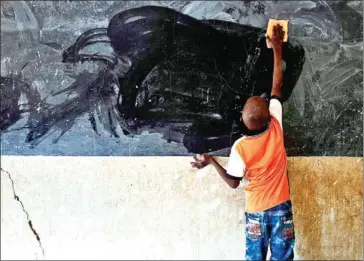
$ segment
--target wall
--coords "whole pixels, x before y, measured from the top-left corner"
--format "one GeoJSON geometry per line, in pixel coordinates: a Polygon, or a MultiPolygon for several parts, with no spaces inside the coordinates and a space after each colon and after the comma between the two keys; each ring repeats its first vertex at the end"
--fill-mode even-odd
{"type": "MultiPolygon", "coordinates": [[[[26,210],[48,259],[244,259],[244,194],[240,189],[233,190],[223,183],[210,166],[197,172],[189,167],[190,157],[35,157],[3,156],[1,160],[1,212],[1,259],[43,259],[41,249],[27,222],[26,210]],[[14,198],[10,176],[13,180],[15,191],[24,208],[14,198]]],[[[363,259],[362,199],[363,195],[362,180],[363,162],[361,158],[338,157],[289,157],[289,173],[297,238],[296,258],[330,260],[363,259]]],[[[227,158],[219,158],[224,164],[227,158]]]]}
{"type": "MultiPolygon", "coordinates": [[[[124,135],[120,127],[115,130],[120,137],[110,137],[109,133],[117,121],[125,128],[124,119],[111,122],[105,106],[97,106],[96,114],[103,117],[95,119],[98,134],[92,124],[93,102],[89,108],[86,100],[62,107],[71,110],[64,114],[52,114],[50,108],[58,108],[58,104],[68,101],[68,94],[58,100],[56,93],[70,86],[75,81],[87,82],[79,75],[83,70],[100,73],[97,62],[75,64],[62,62],[62,51],[72,45],[80,35],[93,28],[107,27],[112,17],[120,11],[147,5],[163,5],[199,19],[218,19],[242,25],[261,27],[264,33],[269,18],[289,18],[289,42],[299,41],[305,51],[305,61],[301,75],[290,98],[284,106],[284,121],[285,143],[288,156],[346,156],[361,157],[363,153],[363,91],[362,87],[363,37],[363,1],[98,1],[1,1],[1,106],[0,115],[2,184],[1,189],[2,258],[42,259],[42,248],[48,259],[74,258],[79,259],[131,258],[148,259],[168,258],[191,259],[244,259],[244,193],[240,190],[230,190],[210,168],[196,172],[188,167],[189,157],[137,158],[129,156],[192,156],[186,146],[180,142],[188,131],[180,126],[174,126],[183,135],[172,138],[171,128],[167,129],[168,135],[162,136],[159,125],[152,122],[150,131],[157,131],[130,138],[124,135]],[[34,147],[28,145],[27,137],[47,134],[45,139],[34,147]],[[55,125],[49,131],[44,121],[46,117],[55,125]],[[27,128],[37,123],[44,123],[34,132],[27,128]],[[59,157],[22,157],[26,155],[63,156],[59,157]],[[123,157],[81,157],[77,156],[127,156],[123,157]]],[[[296,256],[300,259],[362,259],[362,158],[321,158],[291,158],[289,168],[297,234],[296,256]]],[[[185,83],[184,88],[193,90],[207,86],[205,79],[209,80],[214,88],[224,85],[229,78],[236,88],[253,84],[236,84],[237,76],[223,71],[230,66],[214,65],[213,77],[207,77],[198,67],[179,75],[182,66],[157,78],[157,84],[169,84],[168,88],[180,93],[178,82],[185,83]]],[[[84,49],[85,53],[111,55],[110,46],[99,44],[84,49]]],[[[151,73],[137,86],[151,86],[151,73]]],[[[227,156],[230,150],[226,148],[212,153],[221,156],[227,156]]],[[[162,30],[170,36],[165,39],[176,39],[175,30],[162,30]]],[[[232,47],[237,45],[233,40],[226,50],[240,58],[232,47]]],[[[185,41],[190,44],[196,36],[190,32],[185,41]]],[[[195,51],[209,49],[206,45],[197,45],[195,51]]],[[[244,65],[247,70],[256,68],[250,63],[244,65]]],[[[173,54],[172,64],[181,65],[173,54]]],[[[132,27],[133,23],[127,23],[123,30],[132,27]]],[[[223,48],[230,41],[224,39],[223,48]]],[[[212,106],[217,103],[208,98],[212,106]]],[[[210,131],[216,128],[202,128],[210,131]]],[[[174,103],[170,108],[177,109],[174,103]]],[[[213,44],[220,41],[208,41],[213,44]]]]}

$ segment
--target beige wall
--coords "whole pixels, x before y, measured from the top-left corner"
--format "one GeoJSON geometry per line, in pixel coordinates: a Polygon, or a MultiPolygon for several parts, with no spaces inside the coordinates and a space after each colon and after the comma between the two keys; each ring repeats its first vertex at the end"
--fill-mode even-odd
{"type": "MultiPolygon", "coordinates": [[[[39,235],[47,259],[231,259],[244,259],[244,191],[229,189],[210,167],[197,171],[189,167],[190,158],[182,157],[18,157],[1,156],[1,168],[9,172],[14,182],[14,188],[30,217],[34,228],[39,235]]],[[[289,158],[289,172],[297,238],[296,259],[337,259],[363,259],[362,196],[362,180],[363,160],[358,158],[313,157],[289,158]]],[[[42,259],[42,253],[35,237],[28,225],[26,215],[14,197],[8,172],[1,172],[1,259],[42,259]]]]}

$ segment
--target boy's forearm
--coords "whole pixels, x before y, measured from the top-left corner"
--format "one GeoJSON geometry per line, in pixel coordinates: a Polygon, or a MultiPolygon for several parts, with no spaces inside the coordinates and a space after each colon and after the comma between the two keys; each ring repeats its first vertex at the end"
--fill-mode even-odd
{"type": "Polygon", "coordinates": [[[211,161],[211,163],[215,168],[218,172],[219,174],[228,185],[232,188],[237,188],[239,186],[240,182],[239,180],[235,180],[228,177],[225,168],[224,168],[217,162],[215,158],[212,158],[211,161]]]}
{"type": "Polygon", "coordinates": [[[273,80],[271,96],[276,96],[281,97],[281,88],[283,80],[282,65],[282,49],[280,48],[274,48],[273,53],[274,51],[274,61],[273,80]]]}

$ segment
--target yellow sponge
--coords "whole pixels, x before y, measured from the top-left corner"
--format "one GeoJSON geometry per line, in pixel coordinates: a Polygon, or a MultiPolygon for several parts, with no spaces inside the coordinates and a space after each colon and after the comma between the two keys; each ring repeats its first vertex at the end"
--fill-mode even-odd
{"type": "MultiPolygon", "coordinates": [[[[268,26],[267,25],[266,37],[267,35],[271,38],[272,38],[273,32],[273,27],[278,24],[282,26],[283,28],[284,34],[285,32],[283,42],[287,42],[288,40],[288,20],[283,20],[269,19],[268,26]]],[[[268,41],[267,42],[267,46],[268,48],[272,48],[272,45],[271,47],[268,41]]]]}

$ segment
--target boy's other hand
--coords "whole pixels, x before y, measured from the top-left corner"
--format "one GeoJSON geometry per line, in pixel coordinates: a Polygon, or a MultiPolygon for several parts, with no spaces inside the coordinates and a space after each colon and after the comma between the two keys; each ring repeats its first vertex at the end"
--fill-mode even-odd
{"type": "Polygon", "coordinates": [[[191,165],[192,167],[200,169],[205,167],[205,166],[210,164],[212,159],[213,158],[209,155],[205,154],[203,154],[201,159],[200,157],[200,159],[195,156],[192,158],[196,161],[192,162],[191,161],[191,165]]]}

